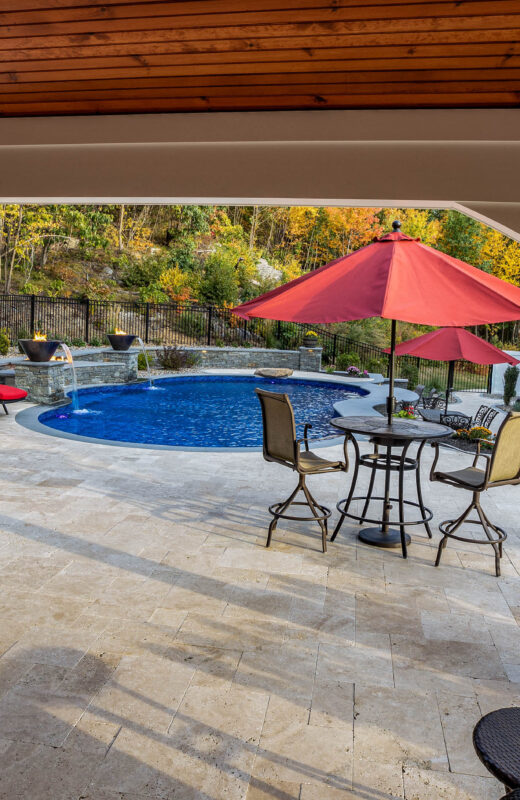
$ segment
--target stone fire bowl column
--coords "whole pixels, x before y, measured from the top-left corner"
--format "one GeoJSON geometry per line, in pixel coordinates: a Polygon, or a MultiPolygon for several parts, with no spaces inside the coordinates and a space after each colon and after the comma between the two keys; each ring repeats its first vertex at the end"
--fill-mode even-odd
{"type": "Polygon", "coordinates": [[[26,390],[28,394],[27,400],[38,403],[47,404],[52,404],[63,400],[65,396],[65,373],[66,361],[33,362],[27,361],[14,364],[15,384],[18,388],[26,390]]]}

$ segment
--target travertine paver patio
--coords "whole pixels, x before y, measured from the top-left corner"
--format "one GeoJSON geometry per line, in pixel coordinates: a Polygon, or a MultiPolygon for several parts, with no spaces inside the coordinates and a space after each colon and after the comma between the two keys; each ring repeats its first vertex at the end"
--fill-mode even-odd
{"type": "MultiPolygon", "coordinates": [[[[501,580],[494,577],[491,553],[478,547],[448,545],[441,568],[433,568],[434,546],[418,531],[406,563],[397,552],[371,549],[358,543],[349,525],[324,557],[312,526],[278,530],[271,550],[264,549],[268,504],[289,491],[295,478],[288,470],[262,462],[261,453],[204,454],[124,448],[73,442],[34,434],[2,416],[0,442],[2,454],[0,532],[0,797],[12,800],[143,800],[147,798],[225,800],[317,800],[406,798],[410,800],[493,800],[503,792],[472,753],[471,734],[475,720],[490,709],[520,702],[520,591],[519,488],[496,489],[484,501],[491,515],[509,529],[501,580]]],[[[438,518],[464,505],[466,494],[424,481],[426,499],[438,518]]],[[[331,506],[345,493],[345,477],[338,474],[311,479],[318,497],[331,506]]],[[[465,455],[445,454],[446,464],[467,460],[465,455]]]]}

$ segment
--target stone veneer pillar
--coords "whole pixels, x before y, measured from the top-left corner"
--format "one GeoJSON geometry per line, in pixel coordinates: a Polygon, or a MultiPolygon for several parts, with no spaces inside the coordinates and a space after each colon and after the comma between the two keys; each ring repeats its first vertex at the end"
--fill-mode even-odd
{"type": "Polygon", "coordinates": [[[65,387],[65,368],[66,362],[53,361],[39,363],[31,362],[14,363],[15,383],[18,388],[27,390],[29,401],[46,404],[52,404],[63,400],[65,387]]]}
{"type": "Polygon", "coordinates": [[[300,359],[299,370],[304,371],[318,372],[321,370],[321,366],[323,347],[318,347],[307,348],[305,347],[299,347],[299,353],[300,359]]]}

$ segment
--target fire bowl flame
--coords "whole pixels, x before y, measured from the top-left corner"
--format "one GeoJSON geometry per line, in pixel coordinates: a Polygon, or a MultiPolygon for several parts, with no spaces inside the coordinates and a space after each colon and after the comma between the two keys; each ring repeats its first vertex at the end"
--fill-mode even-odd
{"type": "Polygon", "coordinates": [[[112,348],[117,351],[126,351],[130,348],[134,341],[137,336],[129,334],[123,333],[116,333],[114,334],[107,334],[107,337],[110,343],[112,348]]]}
{"type": "Polygon", "coordinates": [[[49,362],[60,344],[60,342],[55,340],[48,341],[40,339],[20,339],[19,344],[31,362],[49,362]]]}

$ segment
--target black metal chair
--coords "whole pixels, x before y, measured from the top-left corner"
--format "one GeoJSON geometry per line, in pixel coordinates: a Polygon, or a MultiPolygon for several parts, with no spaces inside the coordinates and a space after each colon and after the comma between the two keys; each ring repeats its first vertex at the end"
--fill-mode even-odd
{"type": "Polygon", "coordinates": [[[502,423],[496,438],[492,455],[480,453],[482,440],[477,440],[477,452],[471,466],[449,472],[441,472],[436,469],[440,451],[438,442],[431,442],[436,451],[430,474],[430,480],[472,491],[472,502],[458,518],[447,520],[438,525],[443,536],[439,544],[435,566],[439,565],[442,553],[449,538],[476,544],[490,544],[495,552],[495,567],[497,578],[500,574],[500,559],[502,555],[502,544],[508,536],[502,528],[490,522],[480,504],[480,496],[482,491],[499,486],[520,484],[520,412],[510,412],[502,423]],[[472,539],[455,533],[463,523],[481,525],[488,539],[472,539]],[[485,459],[485,468],[477,468],[479,458],[485,459]],[[477,511],[478,519],[468,519],[473,510],[477,511]]]}
{"type": "Polygon", "coordinates": [[[514,792],[506,795],[507,800],[518,800],[520,796],[520,707],[498,709],[482,717],[475,727],[473,733],[473,742],[476,753],[486,768],[505,786],[506,792],[514,792]]]}
{"type": "Polygon", "coordinates": [[[471,417],[460,412],[440,413],[440,423],[449,427],[455,430],[472,428],[471,421],[472,423],[471,417]]]}
{"type": "Polygon", "coordinates": [[[420,399],[420,404],[423,408],[428,409],[432,409],[437,408],[440,404],[445,402],[445,398],[441,395],[438,392],[434,387],[426,394],[423,393],[420,399]]]}
{"type": "Polygon", "coordinates": [[[270,546],[272,534],[276,528],[279,519],[318,522],[322,533],[322,550],[326,553],[327,523],[332,511],[328,507],[318,504],[311,494],[306,484],[306,476],[348,470],[348,456],[346,443],[344,447],[345,462],[328,460],[309,450],[309,438],[307,434],[313,425],[305,424],[303,438],[297,439],[293,408],[288,395],[280,393],[262,390],[257,388],[256,391],[261,405],[263,422],[263,455],[265,460],[276,462],[293,470],[298,473],[299,479],[296,488],[286,500],[270,505],[269,511],[273,518],[269,526],[266,547],[270,546]],[[292,516],[286,513],[291,505],[307,505],[312,513],[312,517],[292,516]],[[299,502],[294,499],[300,490],[304,493],[305,502],[299,502]],[[300,450],[303,443],[305,450],[300,450]]]}
{"type": "Polygon", "coordinates": [[[485,427],[489,429],[492,422],[498,414],[498,410],[497,410],[493,408],[489,408],[488,412],[485,416],[482,423],[483,427],[485,427]]]}
{"type": "Polygon", "coordinates": [[[484,422],[489,412],[494,410],[489,406],[485,405],[481,405],[471,421],[472,426],[479,426],[486,427],[484,422]]]}
{"type": "Polygon", "coordinates": [[[412,390],[418,395],[417,400],[411,402],[407,402],[406,405],[411,406],[415,409],[421,402],[423,394],[425,389],[425,385],[419,384],[412,390]]]}

